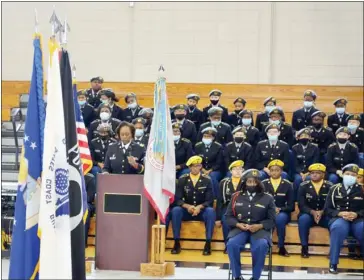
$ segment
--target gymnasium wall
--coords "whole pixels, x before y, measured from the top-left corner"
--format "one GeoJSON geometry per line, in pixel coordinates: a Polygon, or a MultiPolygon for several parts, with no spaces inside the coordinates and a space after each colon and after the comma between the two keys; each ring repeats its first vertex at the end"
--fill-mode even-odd
{"type": "MultiPolygon", "coordinates": [[[[168,72],[168,82],[187,83],[265,84],[311,85],[346,85],[359,86],[363,84],[363,2],[274,2],[234,2],[230,3],[218,2],[201,3],[185,2],[156,3],[146,2],[142,3],[134,2],[134,7],[129,7],[129,2],[55,2],[57,13],[63,20],[66,14],[71,29],[68,46],[71,54],[72,62],[77,65],[77,80],[86,81],[92,76],[101,75],[107,82],[155,82],[157,67],[162,63],[168,72]]],[[[2,79],[6,81],[29,81],[33,56],[32,39],[34,28],[34,8],[37,8],[41,31],[44,36],[44,53],[48,54],[47,39],[52,31],[48,22],[53,9],[53,2],[3,2],[2,10],[2,79]]],[[[49,60],[46,54],[45,66],[49,60]]]]}

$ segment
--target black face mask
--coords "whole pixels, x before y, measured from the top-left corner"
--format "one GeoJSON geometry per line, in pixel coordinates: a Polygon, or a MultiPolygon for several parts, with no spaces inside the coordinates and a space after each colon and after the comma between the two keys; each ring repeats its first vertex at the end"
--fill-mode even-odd
{"type": "Polygon", "coordinates": [[[306,146],[308,144],[309,140],[310,139],[299,139],[298,142],[303,145],[306,146]]]}
{"type": "Polygon", "coordinates": [[[218,104],[219,100],[210,100],[211,104],[215,105],[218,104]]]}
{"type": "Polygon", "coordinates": [[[251,193],[251,194],[256,192],[256,186],[247,186],[246,188],[249,193],[251,193]]]}
{"type": "Polygon", "coordinates": [[[245,140],[244,139],[243,137],[235,137],[234,139],[236,143],[240,144],[241,143],[245,140]]]}
{"type": "Polygon", "coordinates": [[[317,129],[320,129],[322,127],[322,123],[316,123],[312,125],[317,129]]]}
{"type": "Polygon", "coordinates": [[[339,138],[337,139],[338,143],[343,144],[344,144],[348,141],[347,140],[346,138],[339,138]]]}
{"type": "Polygon", "coordinates": [[[103,140],[107,140],[109,137],[109,135],[102,135],[99,137],[103,140]]]}
{"type": "Polygon", "coordinates": [[[185,116],[184,114],[179,114],[175,115],[176,119],[181,120],[182,120],[186,117],[185,116]]]}
{"type": "Polygon", "coordinates": [[[234,110],[237,115],[239,115],[239,113],[243,110],[234,110]]]}
{"type": "Polygon", "coordinates": [[[194,110],[196,106],[192,105],[190,105],[188,106],[190,110],[194,110]]]}

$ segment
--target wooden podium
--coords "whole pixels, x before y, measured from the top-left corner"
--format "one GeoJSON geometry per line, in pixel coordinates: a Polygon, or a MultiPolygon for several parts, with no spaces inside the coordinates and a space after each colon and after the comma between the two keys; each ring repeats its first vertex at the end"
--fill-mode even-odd
{"type": "Polygon", "coordinates": [[[115,270],[140,271],[140,267],[141,263],[147,263],[150,259],[148,253],[151,241],[150,236],[151,228],[154,218],[154,212],[148,200],[143,193],[143,176],[139,175],[106,175],[98,174],[97,181],[96,234],[96,245],[95,263],[96,269],[107,270],[115,270]]]}

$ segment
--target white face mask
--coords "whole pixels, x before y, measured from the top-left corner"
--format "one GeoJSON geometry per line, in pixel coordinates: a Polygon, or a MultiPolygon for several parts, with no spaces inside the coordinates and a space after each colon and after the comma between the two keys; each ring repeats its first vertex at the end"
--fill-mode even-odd
{"type": "Polygon", "coordinates": [[[354,124],[350,124],[350,122],[347,126],[351,131],[355,131],[358,127],[358,125],[354,124]]]}
{"type": "Polygon", "coordinates": [[[355,184],[356,182],[356,177],[349,175],[344,175],[343,178],[343,183],[346,188],[351,186],[355,184]]]}
{"type": "Polygon", "coordinates": [[[173,135],[173,138],[174,142],[178,142],[180,139],[180,135],[173,135]]]}
{"type": "Polygon", "coordinates": [[[212,139],[208,138],[203,138],[202,141],[205,145],[210,145],[212,143],[212,139]]]}
{"type": "Polygon", "coordinates": [[[100,115],[100,119],[104,121],[108,120],[110,118],[110,114],[107,112],[101,112],[100,115]]]}
{"type": "Polygon", "coordinates": [[[138,137],[142,137],[144,133],[144,130],[142,129],[136,129],[135,132],[135,136],[138,137]]]}
{"type": "Polygon", "coordinates": [[[137,107],[137,103],[135,102],[128,104],[128,108],[133,109],[135,109],[137,107]]]}
{"type": "Polygon", "coordinates": [[[311,101],[304,101],[304,107],[307,108],[311,108],[313,106],[313,102],[311,101]]]}
{"type": "Polygon", "coordinates": [[[243,125],[247,126],[251,125],[252,121],[252,119],[242,119],[242,121],[243,125]]]}
{"type": "Polygon", "coordinates": [[[345,108],[336,108],[337,115],[338,114],[344,114],[345,112],[345,108]]]}
{"type": "Polygon", "coordinates": [[[268,114],[273,108],[274,110],[275,106],[273,106],[267,105],[269,106],[265,106],[265,110],[268,114]]]}

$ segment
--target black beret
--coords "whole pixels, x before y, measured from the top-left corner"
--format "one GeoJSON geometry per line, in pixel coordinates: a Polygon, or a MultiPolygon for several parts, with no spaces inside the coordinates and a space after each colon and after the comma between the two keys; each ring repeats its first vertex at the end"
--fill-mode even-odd
{"type": "Polygon", "coordinates": [[[246,100],[242,98],[238,97],[240,98],[236,98],[233,103],[233,104],[238,103],[238,102],[243,104],[245,107],[246,103],[246,100]]]}
{"type": "Polygon", "coordinates": [[[345,166],[342,169],[343,172],[347,171],[351,171],[352,172],[357,173],[359,172],[359,168],[358,165],[354,164],[349,164],[345,166]]]}
{"type": "Polygon", "coordinates": [[[267,98],[263,101],[263,105],[265,106],[268,102],[273,102],[276,106],[276,99],[273,97],[271,96],[267,98]]]}
{"type": "Polygon", "coordinates": [[[126,100],[130,97],[132,97],[136,99],[136,94],[132,92],[133,93],[128,93],[125,97],[124,99],[126,103],[128,101],[126,100]]]}
{"type": "Polygon", "coordinates": [[[99,76],[91,78],[90,82],[94,82],[103,83],[104,81],[104,79],[102,77],[99,76]]]}
{"type": "Polygon", "coordinates": [[[311,114],[311,118],[314,118],[316,116],[320,116],[318,117],[325,118],[326,116],[326,114],[324,112],[320,111],[317,111],[311,114]]]}

